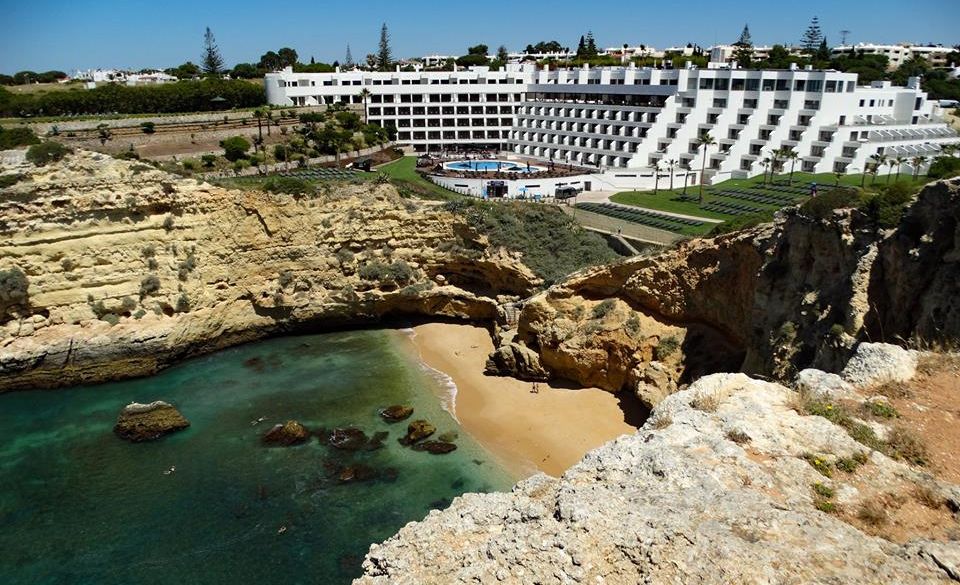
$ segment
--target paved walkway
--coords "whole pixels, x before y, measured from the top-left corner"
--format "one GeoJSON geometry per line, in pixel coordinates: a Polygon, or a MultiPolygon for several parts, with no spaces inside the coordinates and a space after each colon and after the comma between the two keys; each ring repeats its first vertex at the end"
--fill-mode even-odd
{"type": "Polygon", "coordinates": [[[568,206],[560,206],[563,211],[571,215],[582,225],[587,228],[612,234],[620,232],[624,237],[634,240],[664,246],[668,246],[685,237],[675,233],[621,220],[600,214],[594,213],[568,206]]]}
{"type": "Polygon", "coordinates": [[[679,218],[700,221],[715,224],[723,223],[723,220],[709,218],[666,211],[638,206],[626,205],[611,201],[609,198],[620,191],[590,191],[580,193],[577,197],[577,202],[605,203],[609,203],[625,209],[633,209],[642,208],[656,213],[679,218]]]}

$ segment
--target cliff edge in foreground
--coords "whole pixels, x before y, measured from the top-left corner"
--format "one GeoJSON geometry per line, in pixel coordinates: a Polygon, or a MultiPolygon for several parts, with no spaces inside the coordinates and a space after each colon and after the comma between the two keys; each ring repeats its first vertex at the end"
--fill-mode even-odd
{"type": "MultiPolygon", "coordinates": [[[[743,374],[716,374],[699,379],[687,389],[663,399],[641,431],[619,439],[591,453],[558,480],[539,474],[517,485],[510,494],[465,494],[444,511],[432,511],[422,522],[410,523],[385,543],[371,546],[358,584],[553,583],[661,584],[674,583],[940,583],[960,579],[960,551],[953,514],[960,505],[960,490],[862,444],[823,417],[800,415],[797,408],[801,394],[778,384],[755,380],[743,374]],[[886,514],[898,525],[895,536],[871,536],[871,518],[886,514]]],[[[836,376],[820,373],[808,377],[808,395],[824,401],[838,398],[836,376]]]]}

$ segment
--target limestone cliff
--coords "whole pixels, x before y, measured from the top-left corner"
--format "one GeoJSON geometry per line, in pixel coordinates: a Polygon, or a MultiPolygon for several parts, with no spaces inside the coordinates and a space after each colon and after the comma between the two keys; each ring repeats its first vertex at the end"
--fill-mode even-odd
{"type": "Polygon", "coordinates": [[[858,340],[952,339],[960,336],[960,181],[934,183],[925,189],[894,230],[880,230],[864,213],[854,209],[837,209],[826,220],[809,216],[799,209],[784,210],[774,223],[713,239],[693,240],[659,255],[637,257],[612,265],[588,269],[528,300],[521,313],[515,342],[538,353],[541,366],[557,376],[615,391],[630,388],[651,406],[678,387],[710,372],[742,371],[785,379],[805,367],[838,368],[858,340]]]}
{"type": "Polygon", "coordinates": [[[960,500],[960,490],[864,446],[821,416],[802,416],[795,409],[797,393],[780,385],[751,379],[742,373],[709,375],[661,402],[644,428],[595,450],[558,479],[540,474],[518,484],[511,493],[462,495],[443,511],[432,511],[423,521],[407,525],[385,543],[371,546],[358,584],[564,583],[651,584],[698,583],[943,583],[960,578],[960,544],[949,535],[960,500]],[[891,523],[903,521],[901,534],[887,539],[869,534],[864,511],[890,515],[891,523]],[[921,515],[928,525],[911,526],[910,518],[921,515]]]}
{"type": "Polygon", "coordinates": [[[20,174],[19,180],[0,191],[0,333],[0,390],[68,385],[149,374],[184,357],[283,332],[374,321],[389,314],[427,315],[490,321],[497,317],[499,300],[529,294],[540,281],[514,254],[490,247],[461,220],[433,206],[401,199],[389,185],[339,185],[309,197],[233,191],[169,175],[147,166],[82,151],[48,167],[10,163],[5,174],[20,174]]]}

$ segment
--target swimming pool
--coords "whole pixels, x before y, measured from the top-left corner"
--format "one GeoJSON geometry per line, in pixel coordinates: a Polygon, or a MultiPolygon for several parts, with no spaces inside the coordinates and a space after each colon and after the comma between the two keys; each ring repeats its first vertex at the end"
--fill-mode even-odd
{"type": "Polygon", "coordinates": [[[460,171],[489,172],[515,172],[519,173],[536,172],[546,170],[542,167],[509,161],[487,160],[463,160],[444,164],[444,167],[449,170],[460,171]]]}

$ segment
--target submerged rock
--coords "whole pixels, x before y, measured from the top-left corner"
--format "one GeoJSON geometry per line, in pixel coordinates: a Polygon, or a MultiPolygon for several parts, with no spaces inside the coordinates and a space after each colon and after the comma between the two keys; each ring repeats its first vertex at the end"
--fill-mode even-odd
{"type": "Polygon", "coordinates": [[[345,483],[369,481],[377,478],[378,474],[377,470],[372,467],[362,464],[355,464],[341,468],[338,474],[337,478],[340,483],[345,483]]]}
{"type": "Polygon", "coordinates": [[[426,420],[419,419],[412,422],[408,425],[407,432],[405,436],[398,439],[401,444],[406,445],[411,445],[428,437],[436,432],[436,428],[426,420]]]}
{"type": "Polygon", "coordinates": [[[384,447],[384,442],[389,435],[389,433],[385,431],[377,431],[374,435],[366,445],[366,450],[370,451],[378,449],[384,447]]]}
{"type": "Polygon", "coordinates": [[[132,442],[140,442],[156,440],[167,434],[181,430],[190,426],[189,421],[175,408],[169,403],[162,401],[156,401],[148,404],[132,403],[122,409],[113,430],[119,437],[132,442]]]}
{"type": "Polygon", "coordinates": [[[412,407],[404,405],[392,405],[379,411],[381,417],[388,422],[397,422],[405,419],[411,416],[414,410],[412,407]]]}
{"type": "Polygon", "coordinates": [[[416,451],[426,451],[432,454],[446,454],[456,450],[457,446],[454,444],[449,442],[434,440],[424,441],[412,445],[412,449],[416,451]]]}
{"type": "Polygon", "coordinates": [[[289,446],[301,444],[307,441],[309,437],[309,433],[305,427],[299,422],[291,420],[283,424],[278,424],[273,427],[263,435],[262,440],[264,444],[275,446],[289,446]]]}
{"type": "Polygon", "coordinates": [[[368,438],[363,431],[354,427],[348,427],[346,428],[336,428],[330,434],[328,440],[328,444],[333,447],[339,449],[354,451],[364,448],[367,444],[368,438]]]}

